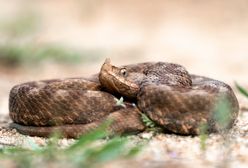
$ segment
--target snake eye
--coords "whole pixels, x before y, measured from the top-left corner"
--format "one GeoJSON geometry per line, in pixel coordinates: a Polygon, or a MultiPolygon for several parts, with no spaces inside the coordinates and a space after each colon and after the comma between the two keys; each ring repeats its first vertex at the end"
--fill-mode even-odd
{"type": "Polygon", "coordinates": [[[126,68],[122,68],[120,71],[120,74],[125,77],[127,76],[127,72],[126,68]]]}

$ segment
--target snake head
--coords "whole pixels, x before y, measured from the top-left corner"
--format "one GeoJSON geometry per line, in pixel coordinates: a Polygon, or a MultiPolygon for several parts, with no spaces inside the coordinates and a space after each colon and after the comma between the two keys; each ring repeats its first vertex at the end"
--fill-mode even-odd
{"type": "Polygon", "coordinates": [[[109,91],[115,93],[119,94],[123,96],[131,99],[135,98],[139,90],[139,85],[135,79],[137,79],[137,74],[130,72],[129,73],[129,69],[125,67],[117,67],[111,64],[111,60],[108,58],[107,58],[101,68],[99,75],[99,80],[102,86],[109,91]]]}

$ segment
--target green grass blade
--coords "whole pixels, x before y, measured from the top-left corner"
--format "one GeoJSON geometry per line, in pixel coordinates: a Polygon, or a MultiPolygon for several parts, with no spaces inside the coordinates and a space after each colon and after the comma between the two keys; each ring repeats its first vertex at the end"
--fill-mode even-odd
{"type": "Polygon", "coordinates": [[[115,138],[104,145],[100,150],[96,150],[91,156],[89,159],[90,160],[92,160],[96,162],[104,162],[109,161],[115,159],[120,156],[124,154],[123,153],[126,147],[127,139],[115,138]]]}
{"type": "Polygon", "coordinates": [[[138,145],[134,147],[129,150],[126,156],[128,157],[132,157],[137,155],[142,149],[144,145],[138,145]]]}
{"type": "Polygon", "coordinates": [[[104,123],[96,129],[80,137],[78,141],[72,145],[67,149],[68,152],[72,152],[77,149],[80,148],[81,148],[94,141],[98,139],[100,139],[105,137],[109,134],[107,134],[107,129],[109,126],[111,122],[112,121],[107,121],[104,123]]]}
{"type": "Polygon", "coordinates": [[[23,153],[30,152],[30,150],[19,147],[5,147],[7,148],[3,148],[0,150],[0,154],[7,155],[18,154],[16,155],[23,153]]]}
{"type": "Polygon", "coordinates": [[[231,112],[230,108],[231,110],[231,105],[227,98],[224,95],[222,98],[221,96],[216,104],[215,108],[214,117],[215,120],[218,125],[219,129],[223,131],[224,130],[229,126],[232,116],[231,112]]]}
{"type": "Polygon", "coordinates": [[[207,146],[206,142],[208,138],[208,133],[207,135],[208,131],[208,126],[205,122],[204,124],[201,124],[199,130],[200,128],[200,136],[199,134],[200,142],[200,147],[201,151],[206,151],[207,147],[207,146]]]}
{"type": "Polygon", "coordinates": [[[236,88],[239,90],[240,94],[241,93],[248,98],[248,91],[241,86],[236,82],[235,83],[236,88]]]}

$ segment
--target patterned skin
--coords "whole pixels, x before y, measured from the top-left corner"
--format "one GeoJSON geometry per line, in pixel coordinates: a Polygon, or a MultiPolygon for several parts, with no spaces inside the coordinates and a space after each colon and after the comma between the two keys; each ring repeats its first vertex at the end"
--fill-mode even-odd
{"type": "Polygon", "coordinates": [[[176,133],[188,135],[199,134],[199,126],[204,123],[209,124],[209,131],[214,133],[219,127],[213,119],[214,110],[219,98],[225,96],[230,105],[230,117],[229,127],[231,127],[237,117],[239,109],[237,100],[232,90],[227,84],[208,78],[189,74],[185,68],[180,65],[160,62],[156,63],[152,62],[134,64],[120,67],[112,66],[108,58],[103,65],[98,75],[93,75],[91,79],[81,78],[75,78],[51,80],[24,83],[13,87],[10,92],[9,103],[10,117],[14,122],[10,126],[17,129],[21,133],[34,136],[42,136],[46,137],[55,131],[60,131],[64,137],[72,138],[76,138],[99,126],[106,120],[112,121],[108,130],[112,134],[119,134],[144,131],[145,127],[140,118],[140,113],[142,112],[148,115],[152,120],[165,129],[176,133]],[[116,96],[122,96],[130,102],[125,102],[126,107],[116,105],[116,96]],[[136,103],[137,107],[133,106],[132,103],[136,103]]]}
{"type": "Polygon", "coordinates": [[[217,106],[220,100],[224,99],[229,106],[229,111],[228,116],[229,122],[227,127],[231,128],[238,115],[239,109],[239,104],[230,86],[222,82],[202,76],[193,75],[189,74],[185,68],[180,65],[162,62],[154,63],[150,63],[144,68],[140,69],[141,71],[132,72],[129,67],[116,67],[110,64],[110,60],[106,60],[101,70],[99,77],[102,86],[109,88],[109,91],[117,93],[129,99],[137,98],[137,105],[140,110],[149,116],[151,120],[152,120],[165,129],[175,133],[189,135],[193,135],[201,133],[199,129],[202,124],[208,124],[208,132],[213,132],[218,131],[219,127],[214,118],[214,117],[217,112],[217,106]],[[141,75],[137,78],[137,73],[141,75]]]}

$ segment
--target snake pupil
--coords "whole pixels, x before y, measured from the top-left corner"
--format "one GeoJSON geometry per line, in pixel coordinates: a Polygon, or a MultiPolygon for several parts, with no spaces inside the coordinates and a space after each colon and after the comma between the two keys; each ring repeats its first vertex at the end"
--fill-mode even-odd
{"type": "Polygon", "coordinates": [[[125,68],[124,68],[120,70],[121,75],[125,77],[127,76],[127,72],[125,68]]]}

